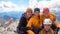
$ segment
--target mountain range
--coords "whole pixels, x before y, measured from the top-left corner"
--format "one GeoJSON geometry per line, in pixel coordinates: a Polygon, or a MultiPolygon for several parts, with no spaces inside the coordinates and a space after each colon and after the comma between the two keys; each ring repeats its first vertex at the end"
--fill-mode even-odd
{"type": "MultiPolygon", "coordinates": [[[[20,19],[22,15],[24,12],[25,11],[19,11],[21,12],[16,11],[13,11],[9,12],[4,12],[0,13],[0,17],[1,17],[6,20],[10,19],[11,18],[15,19],[13,20],[20,19]]],[[[53,13],[57,14],[56,15],[57,20],[60,20],[60,11],[57,11],[53,10],[53,13]]]]}
{"type": "Polygon", "coordinates": [[[23,11],[19,12],[15,11],[10,11],[12,12],[4,12],[0,13],[0,17],[1,17],[6,20],[10,19],[11,18],[15,19],[13,20],[19,19],[24,12],[23,11]]]}

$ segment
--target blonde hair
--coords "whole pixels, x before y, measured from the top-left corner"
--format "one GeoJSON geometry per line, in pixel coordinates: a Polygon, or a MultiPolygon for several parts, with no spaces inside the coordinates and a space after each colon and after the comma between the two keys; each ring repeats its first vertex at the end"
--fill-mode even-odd
{"type": "Polygon", "coordinates": [[[32,9],[31,8],[27,8],[26,11],[27,12],[32,12],[32,9]]]}

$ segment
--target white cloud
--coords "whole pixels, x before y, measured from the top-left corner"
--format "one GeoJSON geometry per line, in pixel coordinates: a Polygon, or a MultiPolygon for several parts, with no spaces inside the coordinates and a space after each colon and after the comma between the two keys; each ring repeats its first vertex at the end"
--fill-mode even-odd
{"type": "Polygon", "coordinates": [[[29,0],[29,7],[34,8],[38,6],[38,2],[35,0],[31,1],[33,0],[29,0]]]}
{"type": "Polygon", "coordinates": [[[0,2],[0,11],[3,12],[15,11],[24,11],[26,8],[26,6],[19,6],[15,4],[14,4],[11,2],[4,2],[3,0],[1,4],[0,2]]]}
{"type": "Polygon", "coordinates": [[[46,1],[41,1],[38,3],[38,7],[42,8],[47,7],[51,7],[52,4],[53,6],[54,2],[46,1]]]}
{"type": "Polygon", "coordinates": [[[30,0],[30,7],[34,7],[33,8],[37,6],[38,7],[41,9],[45,7],[51,8],[49,9],[52,10],[57,10],[55,11],[60,10],[60,0],[49,0],[51,1],[44,0],[37,2],[37,0],[32,0],[34,1],[30,0]]]}
{"type": "MultiPolygon", "coordinates": [[[[37,2],[37,0],[29,0],[29,6],[28,7],[31,7],[33,10],[35,7],[39,7],[42,11],[42,8],[47,7],[51,8],[49,9],[52,10],[58,10],[56,11],[60,10],[60,0],[49,0],[51,1],[44,0],[37,2]]],[[[11,11],[25,11],[27,7],[27,6],[18,6],[18,5],[11,2],[6,2],[2,1],[2,4],[0,1],[0,11],[6,12],[11,11]]]]}

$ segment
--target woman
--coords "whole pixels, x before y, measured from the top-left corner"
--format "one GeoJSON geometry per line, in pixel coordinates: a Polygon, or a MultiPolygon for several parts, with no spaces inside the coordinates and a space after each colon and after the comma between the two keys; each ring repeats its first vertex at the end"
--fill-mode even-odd
{"type": "Polygon", "coordinates": [[[39,8],[35,8],[34,10],[34,14],[29,21],[27,25],[27,27],[31,28],[33,30],[27,30],[28,34],[38,34],[38,29],[40,28],[40,24],[38,23],[40,23],[40,19],[39,15],[40,13],[40,9],[39,8]]]}
{"type": "Polygon", "coordinates": [[[52,25],[52,21],[48,18],[46,18],[43,23],[43,27],[42,31],[39,32],[39,34],[54,34],[54,32],[51,27],[52,25]]]}
{"type": "Polygon", "coordinates": [[[17,28],[17,30],[18,34],[27,34],[26,30],[26,26],[28,22],[32,15],[32,9],[31,8],[27,8],[26,11],[27,12],[23,14],[19,22],[19,24],[17,28]]]}

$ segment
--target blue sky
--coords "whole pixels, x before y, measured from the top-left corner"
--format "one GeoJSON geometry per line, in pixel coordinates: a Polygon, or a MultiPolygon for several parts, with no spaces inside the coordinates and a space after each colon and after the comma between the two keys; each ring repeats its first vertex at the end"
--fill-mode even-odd
{"type": "Polygon", "coordinates": [[[0,3],[2,1],[6,2],[10,2],[9,1],[17,5],[22,6],[22,5],[27,6],[29,5],[29,0],[0,0],[0,3]]]}
{"type": "Polygon", "coordinates": [[[47,7],[51,9],[58,10],[56,9],[60,9],[59,6],[60,8],[60,3],[59,5],[60,1],[60,0],[55,0],[57,1],[53,0],[0,0],[0,12],[4,12],[15,11],[25,11],[27,7],[28,8],[29,7],[33,9],[36,7],[39,7],[41,9],[45,7],[47,7]],[[57,6],[56,7],[56,5],[57,5],[57,6]]]}
{"type": "Polygon", "coordinates": [[[26,7],[29,3],[29,0],[0,0],[3,1],[8,2],[9,1],[20,6],[21,5],[25,5],[26,7]]]}

